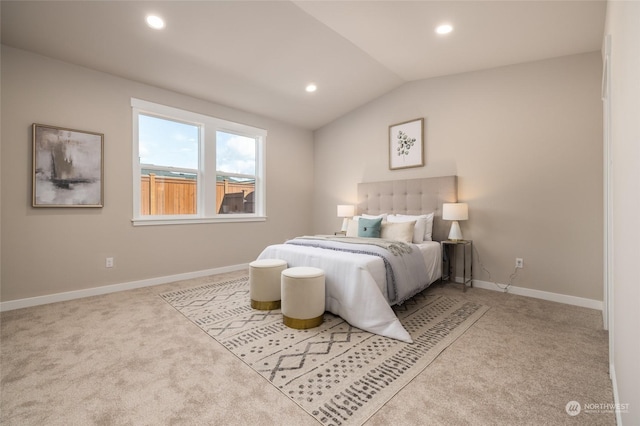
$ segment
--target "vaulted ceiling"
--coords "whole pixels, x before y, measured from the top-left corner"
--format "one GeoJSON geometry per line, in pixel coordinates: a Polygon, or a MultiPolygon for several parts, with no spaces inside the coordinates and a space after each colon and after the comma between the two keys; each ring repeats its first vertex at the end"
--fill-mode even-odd
{"type": "Polygon", "coordinates": [[[4,1],[0,3],[2,44],[7,45],[250,112],[270,117],[308,129],[315,129],[409,81],[599,50],[602,42],[606,5],[605,1],[518,1],[157,1],[4,1]],[[163,30],[154,30],[145,25],[145,17],[151,13],[161,16],[167,24],[163,30]],[[434,33],[435,26],[447,22],[455,29],[445,36],[434,33]],[[319,89],[312,94],[303,90],[310,81],[316,83],[319,89]]]}

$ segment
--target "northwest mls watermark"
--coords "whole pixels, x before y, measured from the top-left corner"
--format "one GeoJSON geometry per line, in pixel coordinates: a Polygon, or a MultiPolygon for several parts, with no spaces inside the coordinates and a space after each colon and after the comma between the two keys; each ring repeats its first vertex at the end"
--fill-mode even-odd
{"type": "Polygon", "coordinates": [[[569,416],[576,416],[582,413],[589,414],[616,413],[628,413],[629,407],[629,403],[581,403],[577,401],[570,401],[565,405],[565,410],[569,416]]]}

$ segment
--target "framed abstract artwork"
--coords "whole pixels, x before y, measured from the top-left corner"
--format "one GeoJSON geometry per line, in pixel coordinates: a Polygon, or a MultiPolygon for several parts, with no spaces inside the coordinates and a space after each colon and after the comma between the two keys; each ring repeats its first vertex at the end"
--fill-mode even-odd
{"type": "Polygon", "coordinates": [[[33,123],[32,128],[33,158],[32,195],[32,207],[103,207],[103,155],[104,135],[99,133],[76,130],[33,123]]]}
{"type": "Polygon", "coordinates": [[[424,131],[423,127],[425,119],[421,118],[389,126],[389,166],[390,170],[424,166],[424,143],[423,139],[424,131]]]}

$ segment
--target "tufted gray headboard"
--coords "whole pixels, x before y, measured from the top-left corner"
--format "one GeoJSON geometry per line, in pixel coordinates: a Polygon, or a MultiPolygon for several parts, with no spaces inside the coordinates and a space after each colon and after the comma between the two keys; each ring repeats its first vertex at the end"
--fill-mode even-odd
{"type": "Polygon", "coordinates": [[[449,224],[442,221],[442,203],[457,202],[457,176],[447,176],[445,177],[438,177],[362,183],[358,184],[358,197],[357,214],[369,214],[374,215],[383,213],[416,215],[434,212],[433,239],[437,241],[446,240],[449,229],[449,224]]]}

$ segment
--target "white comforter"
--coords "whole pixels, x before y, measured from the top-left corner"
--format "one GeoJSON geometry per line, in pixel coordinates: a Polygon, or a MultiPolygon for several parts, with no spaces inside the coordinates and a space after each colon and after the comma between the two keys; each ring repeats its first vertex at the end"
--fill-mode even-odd
{"type": "MultiPolygon", "coordinates": [[[[412,339],[395,315],[386,298],[386,274],[383,260],[375,256],[287,244],[270,245],[259,255],[258,259],[273,258],[286,260],[289,267],[302,266],[313,266],[324,270],[326,289],[326,310],[340,316],[351,325],[370,332],[411,343],[412,339]]],[[[430,284],[441,277],[441,250],[439,242],[425,242],[418,245],[423,255],[428,275],[428,281],[430,284]]]]}

